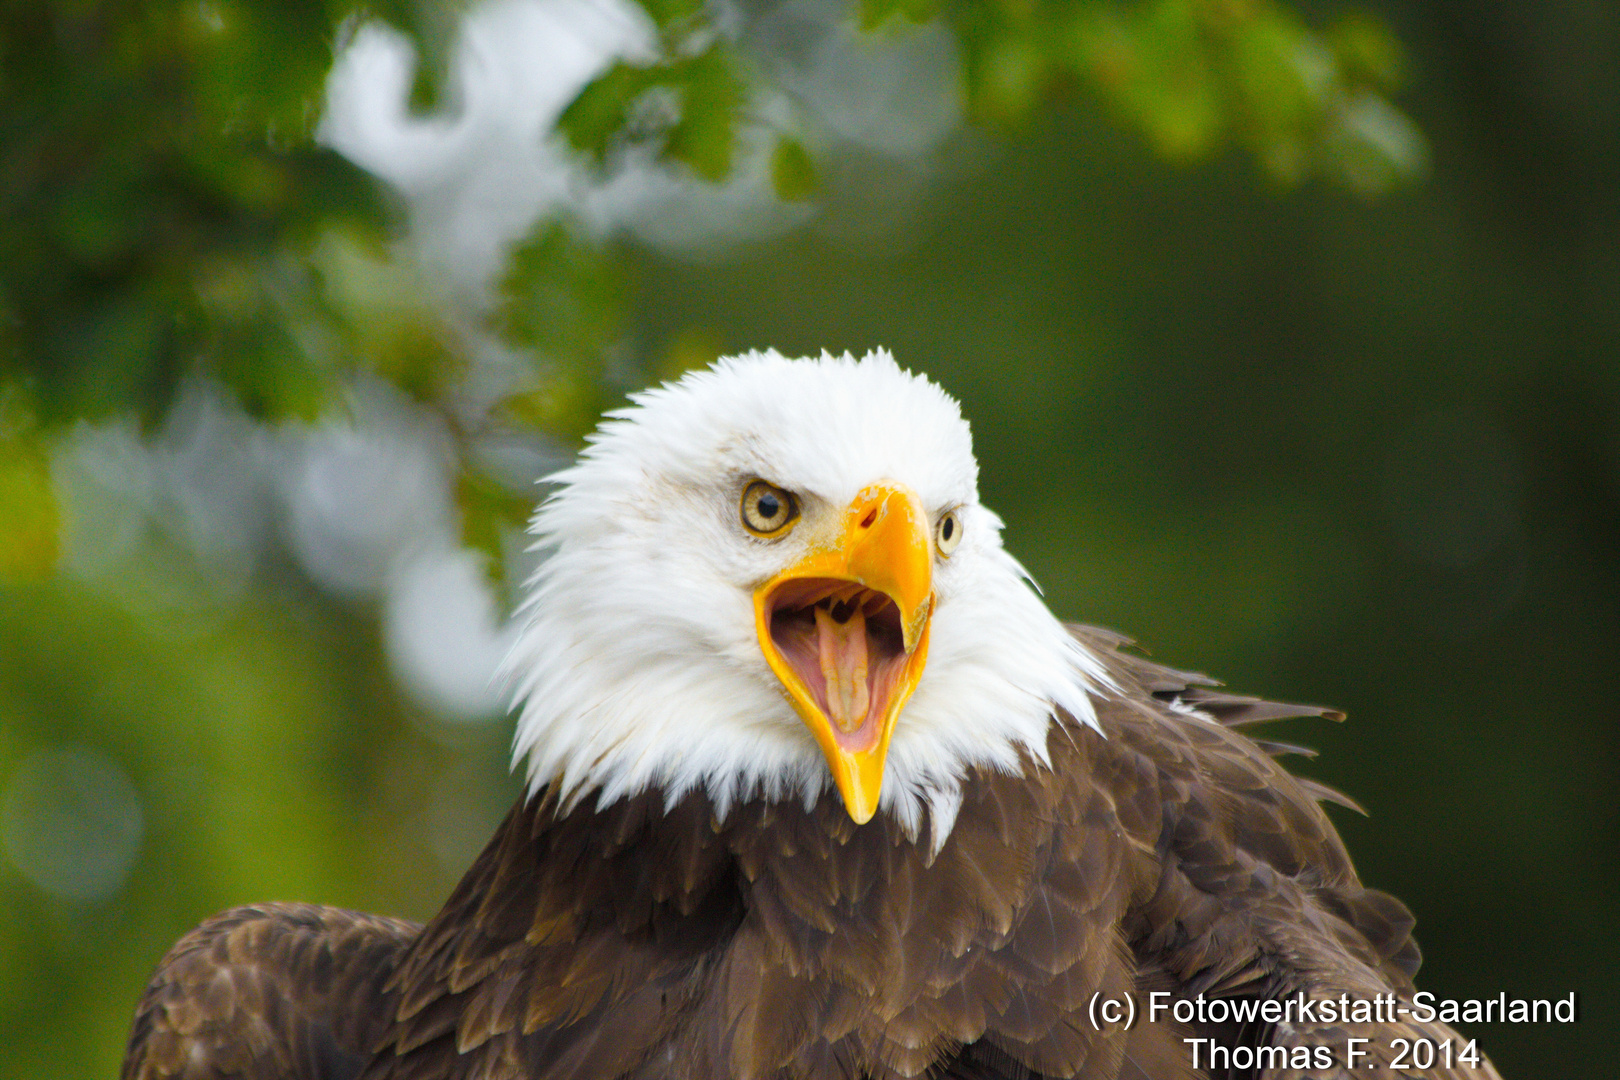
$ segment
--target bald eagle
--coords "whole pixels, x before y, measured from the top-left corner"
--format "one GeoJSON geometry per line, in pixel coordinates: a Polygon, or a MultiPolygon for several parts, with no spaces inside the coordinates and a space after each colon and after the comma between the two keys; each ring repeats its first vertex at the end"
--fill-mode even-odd
{"type": "Polygon", "coordinates": [[[507,671],[518,711],[514,754],[528,788],[435,918],[425,925],[328,908],[275,903],[234,909],[207,921],[172,948],[140,1000],[122,1076],[129,1080],[170,1077],[806,1080],[1269,1077],[1497,1077],[1477,1048],[1414,1003],[1412,918],[1395,898],[1363,886],[1319,800],[1343,797],[1286,772],[1243,725],[1327,710],[1262,702],[1141,658],[1115,633],[1058,622],[1001,542],[1001,521],[979,501],[968,426],[952,398],[881,351],[862,358],[741,355],[639,396],[607,419],[534,517],[532,531],[549,554],[533,578],[507,671]]]}

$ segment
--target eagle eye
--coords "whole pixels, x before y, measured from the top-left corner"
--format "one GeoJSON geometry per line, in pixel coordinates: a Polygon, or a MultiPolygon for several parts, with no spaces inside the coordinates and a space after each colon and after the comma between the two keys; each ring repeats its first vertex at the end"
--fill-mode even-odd
{"type": "Polygon", "coordinates": [[[747,485],[742,495],[740,506],[741,522],[749,532],[760,537],[773,538],[784,534],[798,518],[798,509],[796,501],[791,493],[766,481],[756,480],[747,485]]]}
{"type": "Polygon", "coordinates": [[[945,557],[949,557],[960,543],[962,528],[960,518],[954,509],[941,515],[936,525],[936,545],[940,554],[945,557]]]}

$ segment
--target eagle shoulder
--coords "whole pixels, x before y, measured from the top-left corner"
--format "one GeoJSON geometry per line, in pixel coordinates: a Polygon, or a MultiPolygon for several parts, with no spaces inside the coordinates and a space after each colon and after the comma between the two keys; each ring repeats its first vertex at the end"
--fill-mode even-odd
{"type": "Polygon", "coordinates": [[[667,809],[662,792],[652,791],[599,808],[589,803],[560,807],[553,792],[519,799],[441,911],[426,927],[386,986],[397,1002],[363,1080],[410,1080],[417,1077],[618,1077],[646,1065],[659,1075],[655,1054],[686,1024],[698,995],[710,988],[717,956],[734,948],[742,913],[741,870],[716,833],[707,801],[694,797],[667,809]]]}
{"type": "Polygon", "coordinates": [[[307,904],[264,904],[234,908],[209,919],[179,940],[162,961],[139,1002],[121,1074],[123,1080],[223,1080],[346,1080],[356,1075],[368,1058],[389,1010],[385,985],[421,925],[406,921],[307,904]]]}

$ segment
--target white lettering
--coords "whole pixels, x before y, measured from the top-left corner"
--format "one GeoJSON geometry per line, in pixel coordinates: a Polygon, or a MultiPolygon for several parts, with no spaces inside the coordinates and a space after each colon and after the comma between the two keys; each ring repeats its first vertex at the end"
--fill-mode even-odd
{"type": "Polygon", "coordinates": [[[1412,1000],[1411,1016],[1414,1022],[1425,1024],[1433,1022],[1437,1017],[1437,1013],[1433,1005],[1434,997],[1432,992],[1422,991],[1415,994],[1412,1000]]]}

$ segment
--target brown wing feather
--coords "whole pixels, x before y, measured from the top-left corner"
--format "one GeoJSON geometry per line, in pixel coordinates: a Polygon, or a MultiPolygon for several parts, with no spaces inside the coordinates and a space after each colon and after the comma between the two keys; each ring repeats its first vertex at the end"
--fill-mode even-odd
{"type": "MultiPolygon", "coordinates": [[[[1290,776],[1263,748],[1232,729],[1290,715],[1338,716],[1315,706],[1290,706],[1216,692],[1205,677],[1180,673],[1118,650],[1125,640],[1075,627],[1076,634],[1104,656],[1125,694],[1099,704],[1107,744],[1099,752],[1100,776],[1130,779],[1114,785],[1135,810],[1123,815],[1144,853],[1127,929],[1141,972],[1155,972],[1161,988],[1182,995],[1285,998],[1292,994],[1366,1001],[1388,994],[1408,1004],[1420,955],[1411,936],[1413,918],[1398,899],[1360,885],[1339,836],[1317,803],[1324,799],[1360,808],[1330,787],[1290,776]]],[[[1302,1023],[1275,1026],[1195,1025],[1188,1036],[1213,1038],[1227,1046],[1329,1047],[1334,1064],[1314,1070],[1285,1067],[1209,1072],[1211,1076],[1252,1075],[1267,1080],[1407,1076],[1491,1080],[1499,1075],[1483,1058],[1478,1068],[1392,1070],[1396,1039],[1464,1042],[1446,1025],[1389,1020],[1364,1023],[1302,1023]],[[1350,1037],[1366,1039],[1354,1067],[1347,1062],[1350,1037]]]]}
{"type": "Polygon", "coordinates": [[[372,1052],[389,1009],[384,985],[421,925],[333,908],[294,904],[268,904],[238,908],[215,916],[181,939],[164,958],[140,1001],[122,1071],[123,1080],[239,1078],[243,1080],[344,1080],[356,1074],[372,1052]]]}

